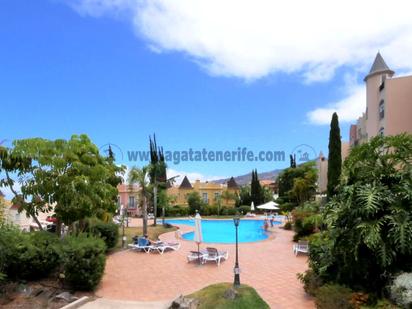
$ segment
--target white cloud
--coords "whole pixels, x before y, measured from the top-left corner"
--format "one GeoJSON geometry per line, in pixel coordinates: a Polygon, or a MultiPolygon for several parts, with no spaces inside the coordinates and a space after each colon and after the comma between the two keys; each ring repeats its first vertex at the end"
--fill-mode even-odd
{"type": "Polygon", "coordinates": [[[227,177],[223,176],[219,176],[205,175],[200,173],[192,172],[180,171],[168,168],[167,171],[167,177],[170,178],[176,176],[180,176],[178,177],[177,177],[175,183],[176,185],[180,185],[180,184],[185,176],[187,176],[190,182],[193,182],[197,180],[204,181],[210,181],[227,178],[227,177]]]}
{"type": "MultiPolygon", "coordinates": [[[[0,187],[1,192],[5,195],[5,199],[8,200],[12,200],[13,197],[14,199],[14,195],[8,186],[4,187],[0,187]]],[[[20,193],[20,189],[21,187],[19,183],[17,182],[16,181],[13,187],[14,189],[17,193],[20,193]]]]}
{"type": "Polygon", "coordinates": [[[317,0],[308,1],[252,0],[115,0],[79,0],[69,2],[79,13],[94,16],[111,15],[129,18],[138,34],[146,39],[151,50],[158,52],[182,52],[210,73],[216,75],[237,77],[248,80],[260,78],[272,73],[281,72],[301,74],[305,82],[310,82],[330,79],[334,74],[336,69],[344,65],[366,67],[370,65],[377,50],[381,50],[385,58],[395,68],[412,69],[412,63],[408,57],[412,52],[412,20],[409,15],[412,10],[412,2],[403,0],[395,0],[390,3],[382,0],[362,0],[333,1],[317,0]]]}
{"type": "Polygon", "coordinates": [[[308,119],[311,124],[321,125],[325,125],[330,124],[333,112],[337,112],[340,122],[351,122],[355,120],[360,117],[365,110],[366,106],[366,91],[364,85],[357,85],[347,89],[348,96],[343,99],[339,101],[329,104],[325,107],[316,109],[311,111],[307,114],[308,119]]]}

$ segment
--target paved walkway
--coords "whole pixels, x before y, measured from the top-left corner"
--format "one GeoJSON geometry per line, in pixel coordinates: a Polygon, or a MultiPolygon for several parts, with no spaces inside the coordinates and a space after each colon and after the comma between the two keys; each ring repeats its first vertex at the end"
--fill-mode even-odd
{"type": "MultiPolygon", "coordinates": [[[[186,295],[196,291],[210,284],[222,282],[232,282],[235,253],[235,246],[226,244],[207,244],[229,252],[229,259],[218,266],[212,263],[199,266],[195,263],[187,263],[186,258],[188,251],[197,249],[192,241],[180,240],[182,245],[179,251],[166,252],[162,255],[155,253],[148,254],[129,250],[118,252],[108,257],[104,276],[96,293],[98,297],[116,300],[155,301],[169,301],[181,294],[186,295]]],[[[239,245],[239,262],[241,270],[241,283],[247,284],[255,288],[264,300],[273,308],[314,308],[314,303],[305,293],[296,276],[297,273],[302,272],[307,268],[307,256],[294,257],[292,250],[292,240],[293,232],[277,228],[267,240],[253,243],[244,243],[239,245]]],[[[170,241],[175,241],[175,232],[160,235],[161,240],[170,241]]],[[[183,233],[193,228],[182,225],[181,229],[183,233]]]]}

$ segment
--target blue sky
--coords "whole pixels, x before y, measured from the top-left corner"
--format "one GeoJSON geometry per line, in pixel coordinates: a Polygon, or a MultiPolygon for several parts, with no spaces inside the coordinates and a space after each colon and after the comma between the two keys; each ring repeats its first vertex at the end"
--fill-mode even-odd
{"type": "MultiPolygon", "coordinates": [[[[310,44],[291,27],[287,42],[281,41],[288,29],[270,28],[259,25],[243,29],[243,15],[223,16],[232,9],[224,6],[218,15],[208,14],[208,9],[215,13],[215,3],[199,2],[192,10],[188,1],[183,7],[163,1],[105,0],[52,1],[4,0],[0,12],[0,103],[1,109],[0,138],[9,140],[32,137],[57,138],[68,138],[73,134],[87,133],[98,147],[109,142],[118,145],[123,151],[148,149],[148,135],[156,133],[159,144],[168,150],[202,149],[215,150],[235,150],[240,146],[254,151],[265,150],[283,150],[288,155],[295,146],[303,143],[311,145],[316,151],[327,151],[330,115],[335,110],[343,114],[341,126],[343,139],[347,139],[349,122],[355,120],[365,105],[362,79],[379,48],[389,65],[407,73],[412,66],[396,51],[404,38],[389,31],[389,37],[376,43],[377,30],[361,32],[360,37],[330,41],[329,51],[323,45],[329,34],[321,32],[310,44]],[[281,35],[270,45],[264,35],[271,36],[281,35]],[[231,26],[215,29],[217,24],[225,21],[231,26]],[[367,39],[363,45],[357,42],[363,38],[367,39]]],[[[288,160],[283,163],[276,162],[184,163],[169,166],[176,173],[190,173],[194,177],[210,178],[244,174],[256,167],[260,172],[288,166],[288,160]]],[[[412,42],[405,41],[404,51],[412,48],[412,42]]],[[[338,21],[335,29],[353,31],[350,29],[341,29],[338,21]]],[[[261,13],[257,12],[252,17],[258,20],[261,13]]],[[[404,20],[398,15],[398,25],[404,20]]],[[[241,7],[246,15],[248,7],[241,7]]],[[[410,23],[403,29],[411,30],[410,23]]]]}

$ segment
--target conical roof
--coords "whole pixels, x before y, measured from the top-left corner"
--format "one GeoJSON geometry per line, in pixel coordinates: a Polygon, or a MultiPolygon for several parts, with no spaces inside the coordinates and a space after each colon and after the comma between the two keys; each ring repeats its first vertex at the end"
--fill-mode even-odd
{"type": "Polygon", "coordinates": [[[234,189],[238,189],[238,185],[235,180],[234,177],[231,177],[227,183],[227,188],[234,189]]]}
{"type": "Polygon", "coordinates": [[[185,176],[180,186],[178,187],[181,189],[193,189],[193,188],[190,182],[187,177],[188,176],[185,176]]]}
{"type": "Polygon", "coordinates": [[[373,63],[369,73],[365,78],[365,82],[368,78],[374,75],[379,74],[387,73],[394,74],[394,71],[391,70],[386,63],[380,53],[381,52],[378,52],[373,63]]]}

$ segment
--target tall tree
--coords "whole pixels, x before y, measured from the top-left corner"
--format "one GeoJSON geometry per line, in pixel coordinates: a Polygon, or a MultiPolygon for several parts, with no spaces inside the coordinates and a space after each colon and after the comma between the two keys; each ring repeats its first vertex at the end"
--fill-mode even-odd
{"type": "Polygon", "coordinates": [[[296,168],[296,154],[290,154],[290,168],[296,168]]]}
{"type": "Polygon", "coordinates": [[[7,185],[14,195],[13,202],[19,205],[21,209],[37,223],[41,230],[41,225],[37,218],[39,212],[51,211],[54,204],[54,210],[58,223],[57,234],[60,230],[59,226],[62,222],[68,226],[78,220],[81,227],[84,218],[94,216],[103,217],[107,212],[114,213],[116,209],[117,193],[117,187],[121,179],[118,174],[123,172],[124,167],[118,167],[109,159],[100,155],[98,149],[86,135],[73,135],[70,140],[49,140],[38,138],[17,140],[12,143],[14,147],[1,156],[1,164],[6,176],[0,181],[0,185],[7,185]],[[19,180],[21,194],[14,189],[15,182],[11,174],[16,175],[19,180]]]}
{"type": "Polygon", "coordinates": [[[258,174],[256,169],[252,171],[251,190],[251,200],[256,204],[254,205],[259,205],[263,203],[264,198],[263,197],[263,192],[258,178],[258,174]]]}
{"type": "Polygon", "coordinates": [[[300,165],[294,168],[288,168],[284,170],[279,174],[277,179],[279,196],[284,202],[288,202],[292,203],[296,206],[302,202],[313,197],[314,192],[313,188],[315,187],[317,178],[317,171],[315,167],[315,163],[312,161],[300,165]]]}
{"type": "MultiPolygon", "coordinates": [[[[149,172],[150,178],[150,182],[153,188],[153,197],[154,219],[154,224],[156,227],[157,221],[157,208],[159,200],[158,199],[158,190],[163,191],[166,189],[166,185],[167,179],[165,157],[164,158],[163,148],[157,146],[156,137],[154,134],[153,139],[149,136],[150,160],[150,167],[149,172]]],[[[164,204],[162,210],[164,215],[164,204]]]]}
{"type": "Polygon", "coordinates": [[[108,152],[108,158],[112,160],[112,162],[115,161],[115,156],[113,151],[111,147],[111,145],[109,145],[108,152]]]}
{"type": "Polygon", "coordinates": [[[139,187],[139,205],[142,210],[143,226],[143,235],[147,235],[148,231],[147,216],[147,202],[150,196],[148,178],[148,173],[149,167],[144,167],[141,169],[133,166],[129,172],[128,179],[129,185],[137,184],[139,187]]]}
{"type": "Polygon", "coordinates": [[[329,199],[336,194],[336,190],[339,183],[341,172],[342,166],[341,143],[341,138],[338,117],[337,112],[333,113],[333,114],[330,126],[329,143],[328,147],[329,153],[328,165],[327,180],[327,195],[329,199]]]}

